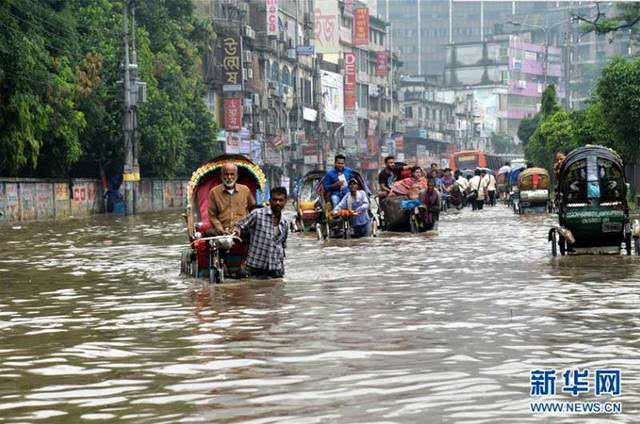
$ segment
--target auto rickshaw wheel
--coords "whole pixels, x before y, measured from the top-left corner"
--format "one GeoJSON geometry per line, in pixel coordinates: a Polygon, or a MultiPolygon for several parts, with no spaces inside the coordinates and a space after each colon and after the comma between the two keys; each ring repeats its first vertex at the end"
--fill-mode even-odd
{"type": "Polygon", "coordinates": [[[567,246],[565,238],[561,235],[558,238],[558,243],[559,249],[561,256],[564,256],[566,254],[566,250],[567,246]]]}
{"type": "Polygon", "coordinates": [[[552,252],[552,256],[555,257],[557,256],[557,236],[555,231],[554,230],[551,234],[552,241],[551,239],[552,247],[551,245],[552,252]]]}

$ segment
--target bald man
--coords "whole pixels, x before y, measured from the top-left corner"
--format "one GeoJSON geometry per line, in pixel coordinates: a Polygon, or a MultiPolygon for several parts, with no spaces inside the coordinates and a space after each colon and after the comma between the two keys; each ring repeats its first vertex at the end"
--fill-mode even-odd
{"type": "Polygon", "coordinates": [[[221,170],[221,175],[222,183],[210,190],[208,210],[211,226],[215,235],[232,234],[236,223],[245,218],[250,210],[254,208],[256,204],[255,200],[248,187],[244,185],[236,183],[238,176],[238,171],[237,166],[231,163],[225,163],[221,170]]]}

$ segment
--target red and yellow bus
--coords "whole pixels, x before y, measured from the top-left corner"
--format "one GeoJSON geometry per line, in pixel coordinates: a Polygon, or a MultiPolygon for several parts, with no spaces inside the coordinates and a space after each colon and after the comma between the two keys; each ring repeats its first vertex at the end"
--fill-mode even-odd
{"type": "Polygon", "coordinates": [[[483,168],[488,168],[497,171],[502,166],[504,161],[499,157],[497,155],[488,153],[478,150],[468,150],[464,151],[456,152],[450,156],[449,167],[453,170],[451,171],[469,169],[473,170],[478,167],[483,168]]]}

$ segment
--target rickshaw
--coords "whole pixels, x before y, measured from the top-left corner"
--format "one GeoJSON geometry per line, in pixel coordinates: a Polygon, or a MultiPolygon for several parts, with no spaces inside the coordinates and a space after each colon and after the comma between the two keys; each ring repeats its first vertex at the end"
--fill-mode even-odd
{"type": "MultiPolygon", "coordinates": [[[[351,219],[354,215],[353,211],[346,210],[340,211],[336,216],[332,215],[333,206],[327,194],[325,194],[320,182],[320,189],[324,193],[321,197],[321,207],[324,212],[320,221],[316,223],[316,231],[318,240],[325,240],[329,238],[335,238],[352,239],[353,231],[351,224],[351,219]]],[[[370,217],[371,225],[370,235],[373,237],[377,236],[379,225],[379,217],[372,212],[371,208],[374,197],[361,175],[357,171],[352,171],[352,177],[357,179],[359,183],[359,189],[366,191],[370,206],[368,212],[370,217]]]]}
{"type": "Polygon", "coordinates": [[[210,190],[221,183],[221,169],[224,164],[230,162],[236,165],[238,169],[238,178],[237,183],[247,186],[256,200],[258,207],[262,206],[263,198],[266,182],[265,176],[261,169],[250,160],[241,155],[234,155],[224,154],[216,157],[198,168],[192,175],[188,185],[188,203],[184,215],[186,222],[190,247],[182,251],[181,266],[181,273],[196,278],[206,277],[210,283],[223,283],[226,277],[238,278],[240,274],[240,269],[243,253],[247,247],[241,238],[230,235],[214,235],[211,226],[208,213],[208,195],[210,190]]]}
{"type": "Polygon", "coordinates": [[[552,244],[552,254],[556,257],[558,249],[561,255],[568,253],[620,253],[623,242],[628,255],[631,255],[631,241],[632,235],[626,193],[627,189],[622,158],[613,150],[599,145],[586,145],[570,152],[560,166],[556,190],[559,224],[549,230],[548,239],[552,244]]]}
{"type": "Polygon", "coordinates": [[[315,170],[309,172],[302,177],[299,191],[294,200],[294,205],[296,209],[296,231],[308,232],[316,231],[316,224],[324,224],[323,204],[322,200],[323,196],[322,179],[325,174],[325,170],[315,170]]]}
{"type": "Polygon", "coordinates": [[[519,173],[517,186],[519,195],[519,201],[517,204],[516,212],[519,214],[530,212],[550,212],[551,206],[549,191],[550,178],[549,173],[546,169],[535,167],[524,169],[519,173]]]}
{"type": "Polygon", "coordinates": [[[516,165],[512,165],[508,177],[507,181],[508,197],[509,204],[512,208],[514,212],[518,212],[519,194],[519,189],[517,184],[520,173],[526,168],[526,164],[518,163],[516,165]]]}
{"type": "MultiPolygon", "coordinates": [[[[390,196],[384,199],[381,205],[386,218],[385,229],[389,231],[406,232],[417,233],[436,229],[439,217],[441,198],[438,193],[438,200],[432,205],[426,205],[419,199],[411,199],[406,196],[390,196]]],[[[422,197],[425,190],[421,190],[419,196],[422,197]]]]}
{"type": "Polygon", "coordinates": [[[507,190],[507,185],[508,175],[512,167],[505,165],[498,170],[496,178],[496,185],[498,197],[499,199],[504,200],[507,198],[508,191],[507,190]]]}

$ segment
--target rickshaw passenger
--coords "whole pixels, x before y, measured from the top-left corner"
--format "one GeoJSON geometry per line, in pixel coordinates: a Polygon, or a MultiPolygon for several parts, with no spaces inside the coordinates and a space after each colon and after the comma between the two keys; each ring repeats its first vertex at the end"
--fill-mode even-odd
{"type": "Polygon", "coordinates": [[[335,162],[334,168],[326,173],[322,180],[323,185],[325,192],[329,195],[333,207],[338,204],[341,198],[348,193],[347,181],[352,177],[352,170],[345,166],[346,157],[341,154],[335,155],[334,164],[335,162]]]}
{"type": "Polygon", "coordinates": [[[359,184],[357,179],[351,178],[348,185],[349,193],[347,193],[335,207],[332,212],[334,215],[341,210],[353,210],[356,214],[351,218],[351,222],[354,233],[353,238],[364,237],[369,236],[370,230],[369,201],[366,192],[363,190],[359,189],[359,184]]]}
{"type": "Polygon", "coordinates": [[[411,167],[411,177],[409,177],[399,181],[397,181],[393,184],[391,194],[389,195],[409,196],[411,192],[416,191],[427,188],[427,181],[425,177],[421,167],[417,166],[411,167]]]}
{"type": "Polygon", "coordinates": [[[256,202],[248,187],[242,184],[236,183],[238,178],[238,167],[232,163],[228,162],[223,165],[221,171],[222,183],[211,189],[208,196],[208,213],[213,235],[220,235],[231,234],[236,223],[245,218],[251,209],[255,207],[256,202]]]}
{"type": "Polygon", "coordinates": [[[429,225],[433,224],[436,219],[439,212],[440,199],[438,192],[435,187],[435,180],[432,178],[428,178],[427,189],[421,192],[421,196],[420,199],[427,208],[422,210],[422,218],[424,223],[429,225]]]}
{"type": "Polygon", "coordinates": [[[378,177],[378,181],[380,188],[378,195],[379,198],[382,199],[386,197],[390,194],[393,184],[397,179],[397,175],[404,169],[409,169],[408,165],[403,166],[395,165],[395,160],[394,156],[387,156],[385,159],[385,168],[379,173],[378,177]]]}

